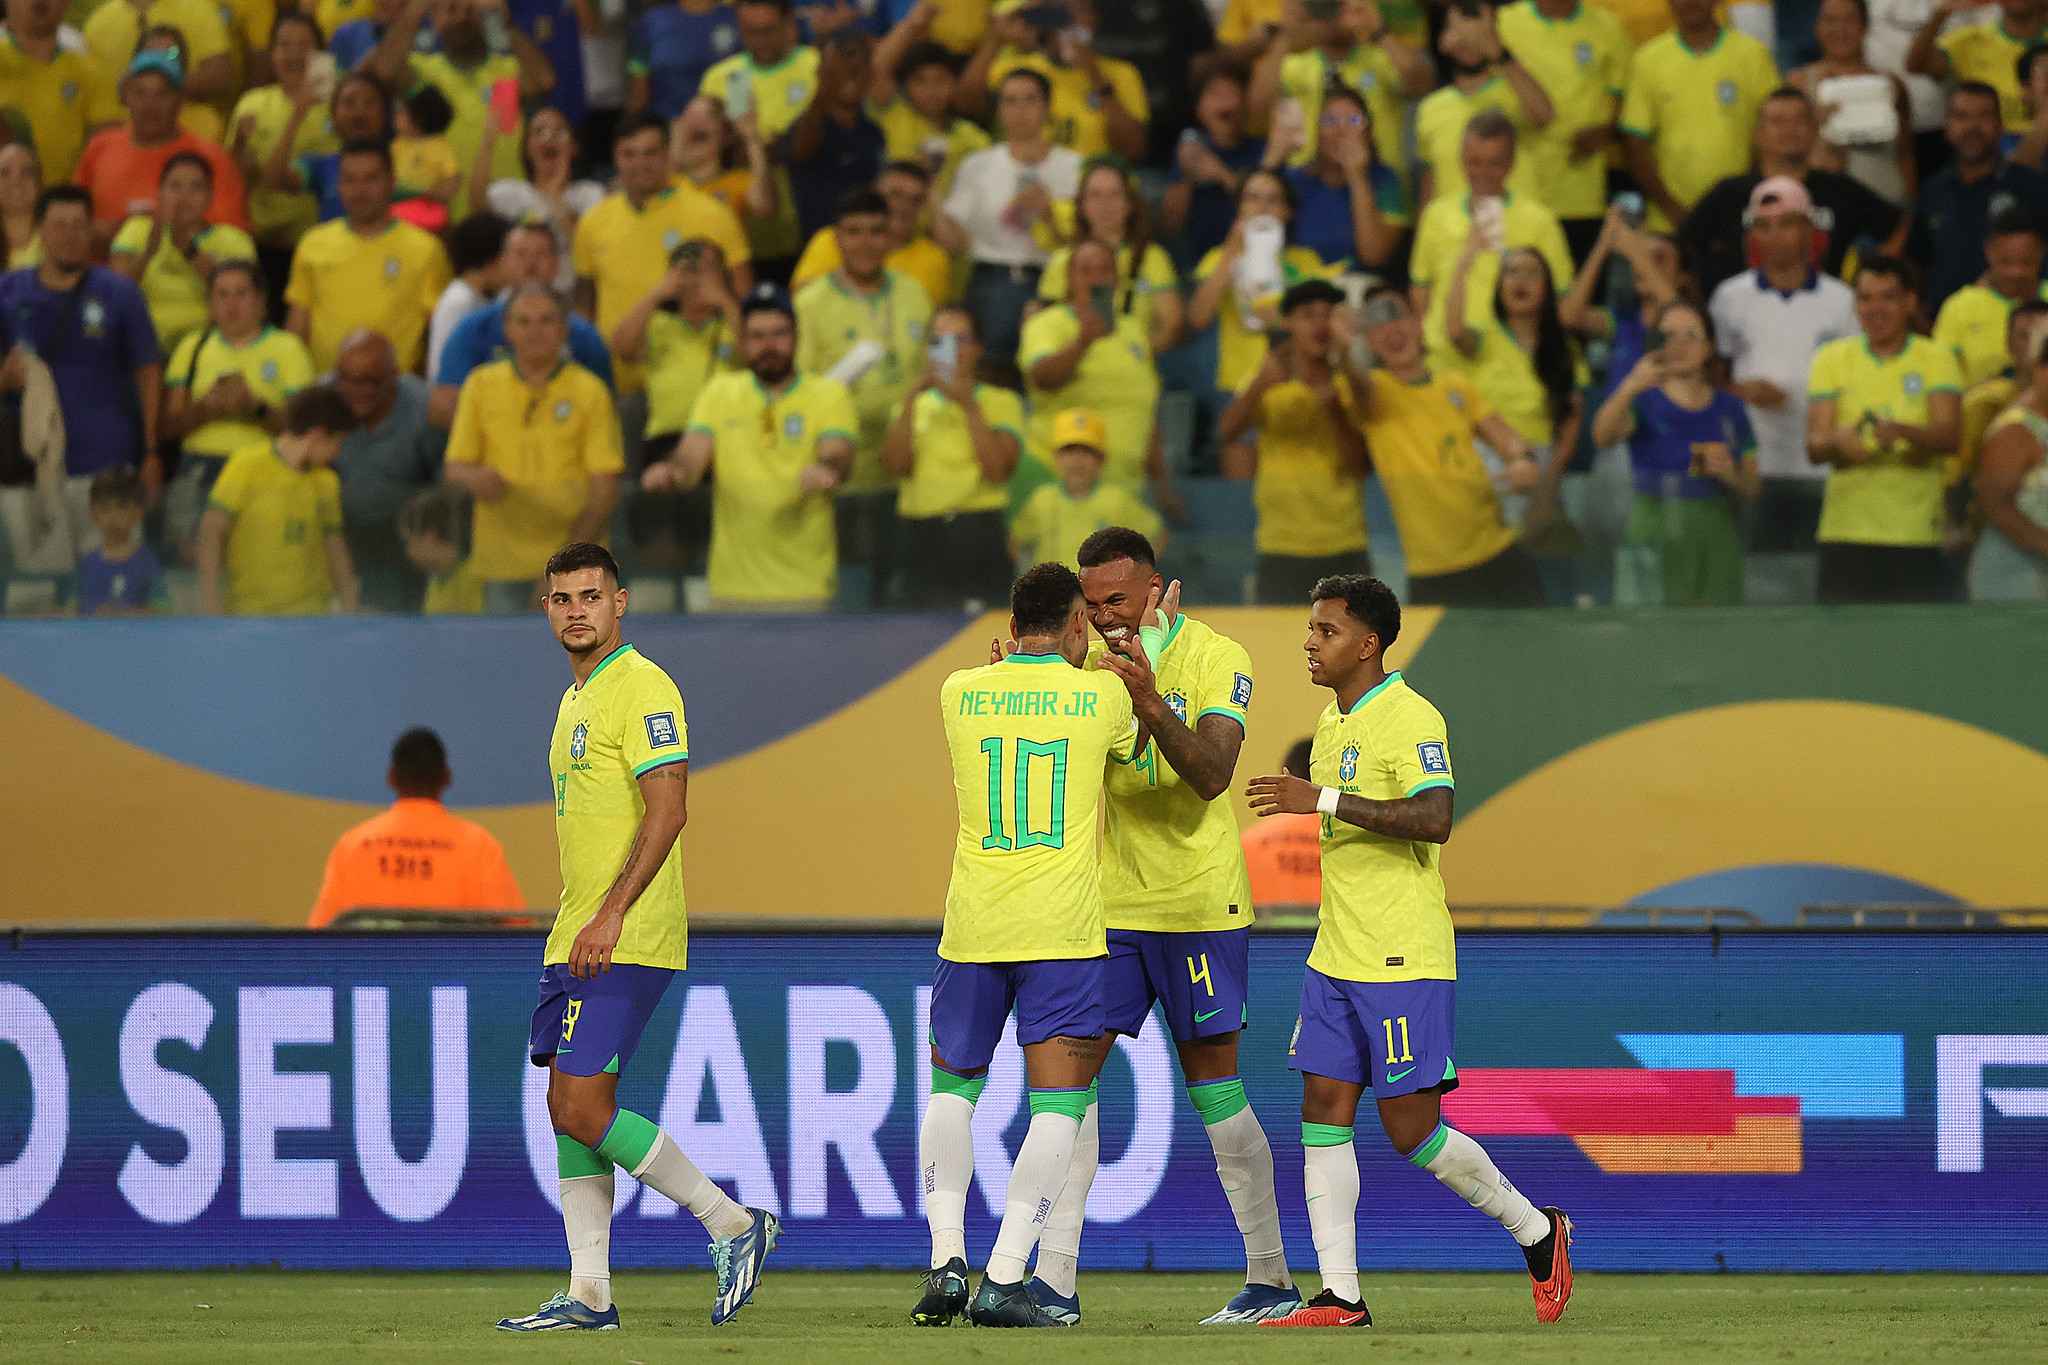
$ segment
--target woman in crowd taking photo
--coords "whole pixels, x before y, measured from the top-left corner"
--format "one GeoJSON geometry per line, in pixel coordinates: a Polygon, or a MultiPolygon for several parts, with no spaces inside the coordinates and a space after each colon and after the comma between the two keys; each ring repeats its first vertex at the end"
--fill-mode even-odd
{"type": "Polygon", "coordinates": [[[1291,241],[1296,205],[1292,186],[1282,171],[1268,167],[1249,172],[1238,187],[1236,216],[1222,244],[1206,254],[1195,268],[1197,285],[1186,307],[1187,326],[1198,333],[1215,324],[1218,329],[1217,389],[1227,396],[1234,393],[1258,371],[1266,356],[1268,329],[1277,325],[1280,298],[1291,285],[1328,273],[1316,252],[1291,241]],[[1269,219],[1279,227],[1279,251],[1274,262],[1246,261],[1247,227],[1269,219]]]}
{"type": "Polygon", "coordinates": [[[1971,601],[2048,601],[2048,324],[2038,323],[2028,345],[2034,358],[2030,382],[2006,411],[1991,421],[1975,473],[1975,489],[1986,522],[1970,561],[1968,580],[1971,601]]]}
{"type": "Polygon", "coordinates": [[[1739,605],[1743,599],[1743,558],[1735,502],[1753,497],[1760,482],[1754,440],[1743,402],[1713,383],[1709,370],[1716,353],[1706,312],[1687,302],[1673,302],[1656,316],[1652,347],[1611,392],[1595,417],[1593,436],[1598,445],[1628,440],[1636,494],[1626,536],[1639,599],[1659,592],[1663,605],[1739,605]]]}
{"type": "MultiPolygon", "coordinates": [[[[1152,239],[1150,215],[1136,184],[1118,159],[1104,157],[1091,160],[1084,168],[1072,210],[1071,242],[1093,240],[1116,252],[1115,309],[1135,316],[1148,336],[1155,356],[1177,345],[1182,332],[1183,312],[1176,273],[1166,250],[1152,239]]],[[[1040,279],[1039,298],[1055,302],[1067,298],[1071,245],[1054,250],[1040,279]]]]}
{"type": "Polygon", "coordinates": [[[772,217],[776,207],[776,181],[765,149],[753,131],[757,123],[751,111],[737,122],[728,119],[721,104],[707,96],[691,100],[671,126],[671,167],[701,191],[720,201],[743,222],[772,217]]]}
{"type": "Polygon", "coordinates": [[[1196,59],[1189,84],[1195,96],[1194,125],[1183,132],[1175,156],[1175,177],[1161,199],[1161,221],[1166,232],[1183,236],[1189,260],[1198,261],[1222,243],[1233,221],[1238,192],[1246,176],[1262,163],[1266,142],[1246,132],[1248,74],[1243,65],[1219,53],[1196,59]]]}
{"type": "Polygon", "coordinates": [[[130,217],[115,235],[110,247],[110,264],[141,287],[161,347],[169,351],[209,320],[209,281],[217,264],[228,260],[255,260],[255,245],[246,232],[227,224],[210,224],[207,220],[214,197],[212,165],[194,152],[172,154],[162,169],[153,213],[130,217]]]}
{"type": "Polygon", "coordinates": [[[511,223],[545,221],[555,235],[560,266],[554,287],[562,291],[574,286],[571,246],[577,221],[605,197],[605,187],[592,180],[575,178],[575,168],[580,146],[566,115],[550,105],[535,109],[526,121],[522,154],[525,178],[490,179],[496,145],[501,135],[495,119],[486,120],[478,154],[470,169],[470,204],[484,204],[511,223]]]}
{"type": "MultiPolygon", "coordinates": [[[[1335,81],[1324,92],[1313,153],[1307,164],[1286,171],[1297,197],[1296,241],[1314,250],[1324,262],[1335,265],[1348,260],[1366,272],[1379,272],[1397,260],[1410,219],[1398,174],[1377,159],[1371,115],[1357,89],[1335,81]]],[[[1281,129],[1271,137],[1265,155],[1266,165],[1279,165],[1301,145],[1306,131],[1281,129]]]]}

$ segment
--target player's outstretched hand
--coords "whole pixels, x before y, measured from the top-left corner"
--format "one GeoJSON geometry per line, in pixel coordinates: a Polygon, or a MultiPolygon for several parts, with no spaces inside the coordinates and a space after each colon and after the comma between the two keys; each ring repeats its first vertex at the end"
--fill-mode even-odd
{"type": "Polygon", "coordinates": [[[1255,777],[1247,783],[1246,793],[1255,814],[1264,817],[1279,813],[1306,814],[1316,813],[1321,787],[1287,772],[1277,775],[1255,777]]]}
{"type": "Polygon", "coordinates": [[[568,960],[572,976],[581,979],[592,979],[607,972],[612,964],[612,956],[623,927],[623,914],[606,914],[601,912],[588,922],[573,941],[568,960]]]}
{"type": "Polygon", "coordinates": [[[1156,694],[1156,680],[1153,668],[1137,635],[1131,634],[1108,646],[1098,660],[1099,666],[1113,673],[1122,680],[1135,703],[1143,703],[1156,694]]]}

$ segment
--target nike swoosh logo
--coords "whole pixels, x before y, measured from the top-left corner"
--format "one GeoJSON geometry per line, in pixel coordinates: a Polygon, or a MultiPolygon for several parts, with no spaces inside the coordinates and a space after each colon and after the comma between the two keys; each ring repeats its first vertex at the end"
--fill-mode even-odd
{"type": "Polygon", "coordinates": [[[1386,1083],[1393,1083],[1398,1081],[1414,1070],[1415,1066],[1411,1066],[1398,1073],[1389,1073],[1386,1078],[1386,1083]]]}
{"type": "Polygon", "coordinates": [[[1203,1022],[1217,1014],[1222,1012],[1222,1007],[1205,1013],[1198,1013],[1194,1016],[1197,1023],[1203,1022]]]}
{"type": "Polygon", "coordinates": [[[1317,1199],[1324,1197],[1320,1195],[1315,1195],[1313,1196],[1308,1196],[1305,1202],[1313,1202],[1317,1199]]]}

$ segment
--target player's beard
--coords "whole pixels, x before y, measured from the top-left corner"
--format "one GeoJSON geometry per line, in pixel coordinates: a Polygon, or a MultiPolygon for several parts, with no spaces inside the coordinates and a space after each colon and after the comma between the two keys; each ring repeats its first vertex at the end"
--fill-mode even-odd
{"type": "Polygon", "coordinates": [[[605,645],[606,639],[601,629],[593,623],[588,623],[592,633],[586,643],[580,643],[558,636],[558,641],[571,656],[581,657],[589,655],[605,645]]]}
{"type": "Polygon", "coordinates": [[[763,357],[755,359],[752,368],[755,375],[764,386],[772,387],[780,385],[789,379],[793,371],[792,358],[787,356],[763,357]]]}

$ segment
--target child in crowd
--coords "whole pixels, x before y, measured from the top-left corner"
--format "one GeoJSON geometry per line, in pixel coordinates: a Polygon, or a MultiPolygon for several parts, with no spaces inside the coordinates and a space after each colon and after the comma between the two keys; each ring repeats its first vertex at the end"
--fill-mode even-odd
{"type": "Polygon", "coordinates": [[[459,491],[445,484],[418,492],[401,507],[396,524],[407,559],[429,579],[422,608],[425,614],[481,613],[484,609],[483,583],[471,567],[466,547],[470,519],[468,502],[459,491]]]}
{"type": "Polygon", "coordinates": [[[454,109],[439,88],[425,83],[398,103],[396,110],[397,135],[391,145],[398,198],[428,198],[445,206],[453,201],[458,188],[461,166],[457,153],[445,134],[454,121],[454,109]]]}
{"type": "Polygon", "coordinates": [[[126,466],[102,470],[92,478],[88,495],[88,512],[100,538],[100,547],[88,552],[78,561],[76,603],[79,616],[153,614],[164,605],[163,574],[158,556],[142,539],[141,530],[148,500],[136,470],[126,466]]]}
{"type": "Polygon", "coordinates": [[[1162,552],[1169,539],[1159,515],[1125,486],[1101,484],[1108,430],[1103,416],[1090,409],[1074,408],[1058,413],[1052,433],[1061,482],[1040,486],[1026,501],[1010,528],[1010,554],[1021,566],[1055,560],[1076,568],[1080,544],[1096,530],[1119,525],[1140,531],[1162,552]]]}

